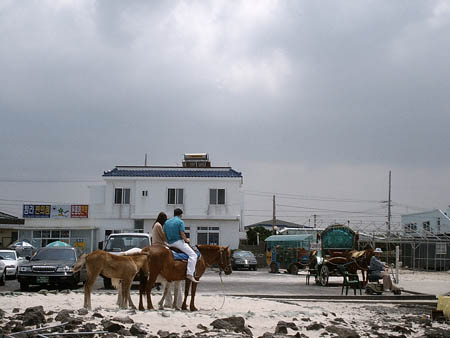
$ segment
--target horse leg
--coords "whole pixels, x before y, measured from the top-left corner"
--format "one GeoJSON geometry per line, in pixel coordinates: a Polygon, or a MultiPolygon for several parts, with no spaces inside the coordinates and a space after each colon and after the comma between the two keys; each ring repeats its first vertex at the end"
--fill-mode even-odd
{"type": "Polygon", "coordinates": [[[198,311],[194,304],[195,300],[196,289],[197,287],[197,283],[192,283],[191,292],[190,310],[191,311],[198,311]]]}
{"type": "Polygon", "coordinates": [[[91,294],[93,287],[94,284],[97,278],[98,274],[97,272],[93,272],[88,270],[88,276],[84,286],[84,308],[91,310],[91,294]]]}
{"type": "Polygon", "coordinates": [[[368,271],[364,270],[360,270],[362,271],[362,272],[363,279],[362,284],[364,288],[367,284],[368,276],[368,271]]]}
{"type": "Polygon", "coordinates": [[[167,307],[171,308],[173,307],[173,303],[172,290],[173,282],[167,282],[166,285],[164,293],[165,297],[165,299],[164,306],[167,307]]]}
{"type": "Polygon", "coordinates": [[[140,311],[144,311],[143,300],[143,296],[145,292],[146,288],[147,278],[148,280],[148,275],[147,275],[142,272],[140,274],[139,297],[139,309],[140,311]]]}
{"type": "Polygon", "coordinates": [[[118,290],[118,295],[117,299],[116,304],[120,306],[120,305],[122,301],[121,296],[122,298],[122,280],[115,278],[111,278],[111,283],[114,288],[114,289],[118,290]]]}
{"type": "Polygon", "coordinates": [[[134,275],[131,279],[130,285],[128,291],[128,304],[130,308],[135,309],[136,309],[136,307],[133,302],[131,296],[131,290],[130,292],[132,284],[132,283],[134,279],[134,275]]]}
{"type": "Polygon", "coordinates": [[[154,284],[157,278],[157,274],[156,277],[154,274],[150,273],[147,283],[146,287],[147,301],[147,309],[149,310],[154,309],[153,306],[151,298],[151,291],[154,284]]]}
{"type": "Polygon", "coordinates": [[[191,281],[187,279],[186,278],[185,285],[185,294],[182,306],[182,310],[187,310],[187,298],[189,294],[190,284],[191,286],[191,281]]]}
{"type": "Polygon", "coordinates": [[[163,287],[163,291],[162,296],[158,304],[158,308],[160,309],[164,309],[164,302],[169,292],[170,295],[170,288],[169,290],[170,284],[165,280],[159,279],[159,281],[162,285],[163,287]]]}
{"type": "Polygon", "coordinates": [[[130,306],[131,304],[134,308],[134,305],[131,300],[130,292],[131,286],[133,279],[134,275],[131,279],[122,280],[122,285],[121,289],[122,295],[122,303],[120,306],[121,308],[125,309],[128,307],[128,303],[129,299],[131,302],[130,306]]]}
{"type": "Polygon", "coordinates": [[[175,281],[173,282],[174,288],[174,298],[172,307],[177,310],[181,310],[182,295],[181,292],[181,281],[175,281]]]}

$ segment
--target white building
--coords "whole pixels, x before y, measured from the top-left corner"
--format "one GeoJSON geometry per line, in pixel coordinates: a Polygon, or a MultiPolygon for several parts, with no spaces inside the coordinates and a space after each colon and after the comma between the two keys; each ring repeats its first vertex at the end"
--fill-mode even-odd
{"type": "Polygon", "coordinates": [[[402,215],[401,218],[401,222],[405,235],[427,236],[431,235],[446,234],[450,234],[450,220],[449,216],[450,210],[450,206],[446,213],[438,209],[424,212],[402,215]]]}
{"type": "Polygon", "coordinates": [[[97,248],[97,243],[103,241],[111,232],[146,232],[151,234],[151,228],[158,214],[162,211],[172,218],[174,208],[182,208],[187,235],[191,238],[191,244],[211,244],[228,245],[232,250],[239,246],[239,233],[242,229],[243,196],[242,191],[243,178],[241,173],[229,167],[212,167],[207,154],[186,154],[182,166],[118,166],[102,175],[106,184],[90,186],[90,197],[89,206],[81,206],[53,205],[45,206],[24,206],[25,225],[18,238],[30,240],[37,247],[44,246],[47,242],[57,239],[64,240],[89,252],[97,248]],[[86,209],[84,214],[79,218],[70,217],[73,207],[86,209]],[[32,209],[32,218],[25,214],[28,207],[32,209]],[[44,213],[35,209],[48,209],[44,213]]]}

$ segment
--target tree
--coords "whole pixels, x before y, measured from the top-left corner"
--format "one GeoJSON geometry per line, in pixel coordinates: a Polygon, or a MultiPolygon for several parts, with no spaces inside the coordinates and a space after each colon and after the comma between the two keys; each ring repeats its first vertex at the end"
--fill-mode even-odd
{"type": "Polygon", "coordinates": [[[268,237],[272,235],[272,232],[261,226],[258,226],[247,231],[247,236],[248,244],[251,245],[257,245],[257,239],[259,233],[259,241],[261,242],[265,240],[268,237]]]}

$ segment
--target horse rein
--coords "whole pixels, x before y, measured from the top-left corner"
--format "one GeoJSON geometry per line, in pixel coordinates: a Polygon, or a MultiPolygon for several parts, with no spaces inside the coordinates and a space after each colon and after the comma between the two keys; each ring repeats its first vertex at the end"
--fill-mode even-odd
{"type": "Polygon", "coordinates": [[[226,253],[224,248],[221,248],[219,252],[220,256],[219,264],[219,270],[220,270],[219,274],[220,274],[227,269],[229,269],[231,272],[232,267],[231,266],[231,262],[227,261],[227,253],[226,253]]]}

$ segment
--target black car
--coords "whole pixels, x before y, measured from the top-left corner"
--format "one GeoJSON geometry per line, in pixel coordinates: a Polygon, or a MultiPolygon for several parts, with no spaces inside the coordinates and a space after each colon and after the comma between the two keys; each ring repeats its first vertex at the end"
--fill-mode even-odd
{"type": "Polygon", "coordinates": [[[84,268],[74,274],[73,268],[77,260],[77,250],[72,247],[45,247],[37,250],[36,254],[20,264],[17,275],[21,290],[27,290],[30,285],[64,285],[70,287],[77,287],[79,282],[84,282],[88,276],[84,268]]]}
{"type": "Polygon", "coordinates": [[[257,261],[253,253],[249,251],[234,251],[232,254],[231,258],[232,262],[232,269],[235,270],[244,268],[246,269],[253,270],[257,271],[257,261]]]}

